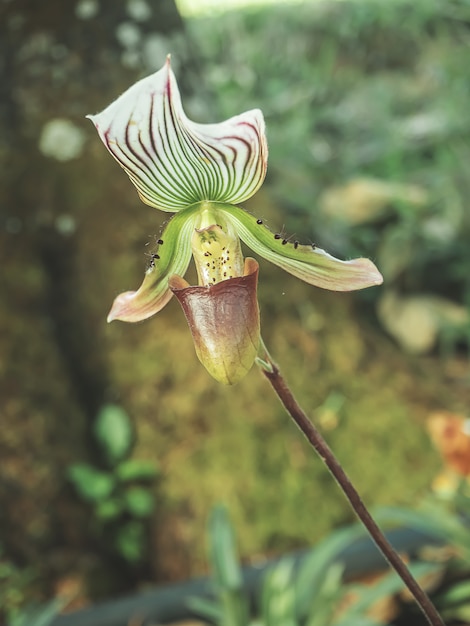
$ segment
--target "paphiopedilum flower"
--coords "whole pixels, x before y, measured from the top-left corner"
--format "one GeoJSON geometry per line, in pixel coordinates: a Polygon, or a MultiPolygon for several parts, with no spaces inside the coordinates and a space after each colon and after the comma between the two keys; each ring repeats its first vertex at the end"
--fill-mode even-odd
{"type": "Polygon", "coordinates": [[[259,347],[259,314],[256,293],[258,265],[254,259],[243,259],[240,239],[257,254],[311,285],[338,291],[350,291],[380,284],[382,277],[373,263],[365,258],[343,261],[312,245],[303,245],[270,231],[263,222],[236,205],[250,198],[264,182],[267,164],[267,148],[264,119],[260,110],[251,110],[218,124],[200,124],[190,121],[184,113],[177,84],[168,59],[161,70],[135,84],[102,112],[90,117],[106,147],[129,176],[143,202],[155,208],[173,213],[159,240],[158,254],[154,254],[139,290],[122,293],[114,301],[108,319],[135,322],[146,319],[161,310],[175,293],[181,304],[190,327],[199,359],[217,380],[231,385],[241,379],[252,366],[259,347]],[[192,256],[195,260],[199,281],[199,286],[190,286],[183,278],[192,256]]]}

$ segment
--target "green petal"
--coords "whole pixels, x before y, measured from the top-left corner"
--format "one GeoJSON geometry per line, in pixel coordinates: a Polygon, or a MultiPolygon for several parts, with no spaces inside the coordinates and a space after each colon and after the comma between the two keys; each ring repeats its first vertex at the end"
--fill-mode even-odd
{"type": "Polygon", "coordinates": [[[264,181],[267,165],[267,150],[264,119],[261,110],[251,110],[216,124],[198,124],[188,119],[183,110],[177,83],[168,58],[164,67],[154,74],[139,81],[99,114],[87,116],[94,124],[105,146],[129,176],[143,202],[164,211],[176,212],[202,200],[239,203],[252,196],[264,181]]]}
{"type": "Polygon", "coordinates": [[[184,276],[191,258],[191,237],[194,230],[199,206],[188,208],[172,217],[162,234],[163,243],[158,248],[158,258],[153,258],[150,266],[146,273],[141,287],[136,291],[130,291],[122,293],[115,299],[108,317],[108,322],[115,320],[134,322],[144,320],[158,312],[165,306],[172,296],[168,283],[168,278],[172,275],[184,276]]]}
{"type": "Polygon", "coordinates": [[[351,291],[381,284],[384,279],[372,261],[365,258],[343,261],[336,258],[319,248],[276,237],[265,225],[258,223],[257,219],[240,208],[231,205],[225,204],[216,206],[230,216],[242,241],[258,254],[309,284],[326,289],[336,291],[351,291]]]}

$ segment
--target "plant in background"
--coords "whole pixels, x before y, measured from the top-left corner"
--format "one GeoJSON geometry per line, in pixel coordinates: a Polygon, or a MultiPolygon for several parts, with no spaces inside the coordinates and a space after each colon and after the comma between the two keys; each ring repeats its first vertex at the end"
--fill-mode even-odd
{"type": "Polygon", "coordinates": [[[243,259],[240,239],[254,251],[307,283],[332,290],[347,291],[381,284],[382,276],[370,259],[342,261],[311,245],[304,245],[280,233],[273,233],[258,219],[235,205],[249,199],[263,183],[267,165],[267,150],[262,113],[258,110],[249,111],[219,124],[197,124],[188,120],[183,111],[176,81],[168,60],[161,70],[135,84],[101,113],[90,117],[107,149],[128,174],[141,199],[152,207],[174,213],[158,241],[160,248],[153,256],[141,287],[137,291],[125,292],[116,298],[108,318],[134,322],[145,319],[160,311],[175,293],[185,313],[199,359],[214,378],[224,383],[233,384],[245,376],[255,361],[288,412],[323,460],[381,550],[409,588],[430,624],[442,626],[443,622],[431,602],[373,520],[349,479],[326,443],[298,404],[260,337],[259,314],[256,292],[259,264],[252,258],[243,259]],[[199,279],[199,286],[191,286],[182,278],[193,255],[199,279]]]}
{"type": "Polygon", "coordinates": [[[133,440],[133,432],[129,417],[121,407],[114,405],[105,405],[100,411],[94,424],[94,435],[105,460],[106,469],[87,463],[76,463],[69,466],[68,476],[80,497],[91,505],[94,519],[98,532],[107,534],[110,530],[113,544],[121,556],[130,562],[138,562],[143,555],[145,547],[145,523],[155,509],[155,500],[152,487],[157,471],[153,463],[129,458],[133,440]]]}
{"type": "Polygon", "coordinates": [[[376,516],[385,525],[413,528],[440,539],[447,548],[437,553],[440,558],[444,572],[442,583],[435,593],[435,602],[446,619],[466,624],[470,622],[470,535],[468,526],[470,519],[470,421],[463,416],[447,412],[441,411],[431,415],[428,425],[432,440],[441,454],[444,465],[444,471],[439,473],[433,484],[433,490],[421,503],[417,510],[397,507],[385,507],[377,510],[376,516]]]}
{"type": "Polygon", "coordinates": [[[65,599],[56,599],[40,607],[32,605],[26,598],[31,587],[38,579],[36,572],[30,567],[25,568],[18,566],[4,556],[2,547],[0,543],[0,623],[9,626],[49,626],[65,603],[65,599]]]}
{"type": "Polygon", "coordinates": [[[6,622],[6,626],[49,626],[57,616],[65,603],[62,599],[56,599],[40,607],[41,608],[31,607],[20,610],[6,622]]]}
{"type": "Polygon", "coordinates": [[[468,624],[470,619],[470,536],[468,526],[470,511],[470,490],[468,484],[462,486],[450,497],[434,494],[426,498],[416,510],[397,507],[384,507],[375,511],[375,516],[385,527],[404,527],[418,530],[441,540],[445,548],[431,550],[428,555],[439,563],[442,581],[433,596],[433,601],[443,616],[447,623],[468,624]]]}
{"type": "MultiPolygon", "coordinates": [[[[209,520],[209,549],[213,578],[213,588],[215,597],[213,601],[195,597],[190,599],[188,604],[197,614],[220,626],[382,626],[387,623],[386,618],[372,617],[377,603],[393,596],[403,589],[403,582],[392,572],[371,585],[343,581],[343,567],[339,554],[365,533],[358,525],[334,532],[322,542],[295,567],[293,558],[283,558],[266,571],[259,593],[255,593],[254,603],[250,602],[249,593],[243,581],[242,571],[237,557],[234,534],[226,509],[220,505],[214,509],[209,520]],[[250,607],[253,603],[255,617],[250,607]]],[[[416,563],[413,567],[414,574],[421,577],[436,571],[436,564],[416,563]]]]}
{"type": "Polygon", "coordinates": [[[4,555],[3,547],[0,543],[0,622],[5,621],[12,622],[21,612],[21,608],[25,601],[25,592],[36,578],[35,572],[30,568],[21,568],[16,565],[4,555]]]}

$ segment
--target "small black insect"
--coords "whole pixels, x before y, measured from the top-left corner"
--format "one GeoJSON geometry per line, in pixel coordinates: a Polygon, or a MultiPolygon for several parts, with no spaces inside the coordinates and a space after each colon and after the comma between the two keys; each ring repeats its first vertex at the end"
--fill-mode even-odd
{"type": "Polygon", "coordinates": [[[311,247],[314,251],[317,247],[315,243],[312,243],[311,246],[311,247]]]}
{"type": "Polygon", "coordinates": [[[282,235],[280,233],[276,233],[275,235],[274,233],[274,239],[278,240],[282,238],[282,235]]]}
{"type": "Polygon", "coordinates": [[[159,245],[162,245],[164,243],[162,239],[158,239],[156,243],[159,245]]]}
{"type": "Polygon", "coordinates": [[[288,243],[288,239],[283,239],[282,241],[282,245],[286,245],[288,243]]]}
{"type": "Polygon", "coordinates": [[[299,241],[295,240],[294,243],[294,248],[297,249],[299,245],[299,241]]]}
{"type": "Polygon", "coordinates": [[[153,269],[155,266],[155,261],[160,259],[160,257],[158,254],[154,253],[153,252],[150,256],[149,269],[153,269]]]}
{"type": "Polygon", "coordinates": [[[257,221],[258,226],[259,225],[263,224],[263,220],[259,219],[257,221]]]}

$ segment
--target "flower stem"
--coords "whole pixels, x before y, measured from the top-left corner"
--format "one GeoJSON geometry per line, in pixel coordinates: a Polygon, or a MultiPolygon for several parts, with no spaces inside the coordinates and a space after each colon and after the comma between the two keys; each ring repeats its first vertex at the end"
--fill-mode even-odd
{"type": "Polygon", "coordinates": [[[327,443],[299,405],[276,364],[262,342],[262,350],[257,362],[262,372],[272,386],[284,407],[294,421],[325,464],[350,503],[354,511],[389,564],[401,578],[411,593],[416,603],[431,626],[445,626],[443,620],[428,596],[418,583],[396,551],[384,535],[372,517],[357,491],[327,443]]]}

